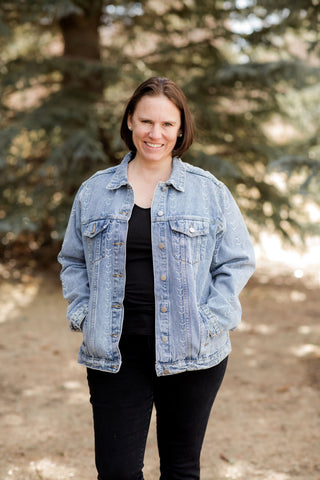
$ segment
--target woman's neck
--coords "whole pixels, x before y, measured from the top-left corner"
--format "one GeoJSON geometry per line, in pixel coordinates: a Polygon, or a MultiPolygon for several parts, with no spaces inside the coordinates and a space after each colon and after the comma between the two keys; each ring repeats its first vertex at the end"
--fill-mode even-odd
{"type": "Polygon", "coordinates": [[[162,163],[141,160],[139,157],[135,157],[129,164],[128,169],[128,173],[131,173],[136,176],[140,176],[148,182],[157,183],[160,181],[165,182],[170,178],[172,170],[172,159],[167,162],[160,162],[162,163]]]}
{"type": "Polygon", "coordinates": [[[151,207],[152,202],[155,190],[159,182],[166,182],[170,177],[172,169],[172,161],[167,164],[151,164],[151,162],[147,164],[144,163],[135,158],[128,165],[128,173],[127,171],[128,180],[133,187],[135,203],[139,206],[145,208],[151,207]]]}

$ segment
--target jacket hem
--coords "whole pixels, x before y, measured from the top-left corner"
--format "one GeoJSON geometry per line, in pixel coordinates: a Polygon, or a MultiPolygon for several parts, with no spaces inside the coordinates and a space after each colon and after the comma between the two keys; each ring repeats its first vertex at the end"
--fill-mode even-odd
{"type": "Polygon", "coordinates": [[[223,361],[232,351],[231,344],[222,349],[207,357],[200,358],[196,359],[188,360],[172,363],[164,363],[160,362],[156,364],[156,370],[157,376],[164,376],[177,374],[189,371],[194,371],[206,369],[213,367],[217,365],[223,361]]]}
{"type": "MultiPolygon", "coordinates": [[[[157,362],[155,365],[155,371],[157,376],[164,376],[177,374],[189,371],[195,371],[210,368],[221,363],[232,351],[230,340],[224,347],[213,354],[203,357],[187,360],[183,360],[176,362],[157,362]]],[[[121,366],[121,362],[118,363],[107,360],[103,358],[92,357],[80,352],[78,358],[78,363],[92,369],[99,370],[111,373],[115,373],[119,372],[121,366]]]]}

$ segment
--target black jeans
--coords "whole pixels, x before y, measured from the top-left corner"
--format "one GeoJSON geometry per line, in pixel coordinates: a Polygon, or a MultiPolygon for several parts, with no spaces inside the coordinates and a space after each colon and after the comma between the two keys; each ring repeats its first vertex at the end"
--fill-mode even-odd
{"type": "Polygon", "coordinates": [[[88,369],[87,373],[94,420],[96,465],[98,473],[98,480],[143,480],[143,463],[147,436],[154,403],[157,416],[157,436],[160,461],[161,480],[198,480],[200,476],[200,455],[208,420],[213,403],[224,376],[227,363],[227,358],[216,366],[208,369],[157,377],[154,368],[155,357],[154,340],[153,336],[140,336],[128,335],[121,338],[120,346],[123,362],[119,373],[115,374],[88,369]]]}

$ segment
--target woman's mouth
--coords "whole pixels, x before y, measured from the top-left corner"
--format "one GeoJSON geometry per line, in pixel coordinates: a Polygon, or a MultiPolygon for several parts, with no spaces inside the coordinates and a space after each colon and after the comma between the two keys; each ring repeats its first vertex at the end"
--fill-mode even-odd
{"type": "Polygon", "coordinates": [[[148,142],[145,142],[146,145],[151,148],[158,149],[156,148],[160,148],[164,145],[162,144],[156,144],[148,142]]]}

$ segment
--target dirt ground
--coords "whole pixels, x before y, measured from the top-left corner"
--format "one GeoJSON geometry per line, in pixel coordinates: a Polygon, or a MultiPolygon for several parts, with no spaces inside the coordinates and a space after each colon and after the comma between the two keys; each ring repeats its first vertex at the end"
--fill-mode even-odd
{"type": "MultiPolygon", "coordinates": [[[[257,272],[242,295],[243,319],[241,327],[232,334],[233,348],[226,377],[215,404],[209,424],[202,457],[202,480],[296,480],[320,480],[320,324],[319,281],[312,277],[295,278],[291,271],[281,274],[271,266],[268,272],[257,272]]],[[[94,480],[96,476],[94,465],[92,422],[84,367],[77,364],[77,353],[81,338],[80,334],[70,332],[65,318],[66,304],[62,297],[57,273],[50,271],[37,274],[23,273],[17,281],[6,279],[0,284],[0,361],[0,480],[94,480]]],[[[155,420],[153,416],[145,460],[145,480],[158,480],[158,463],[155,433],[155,420]]]]}

